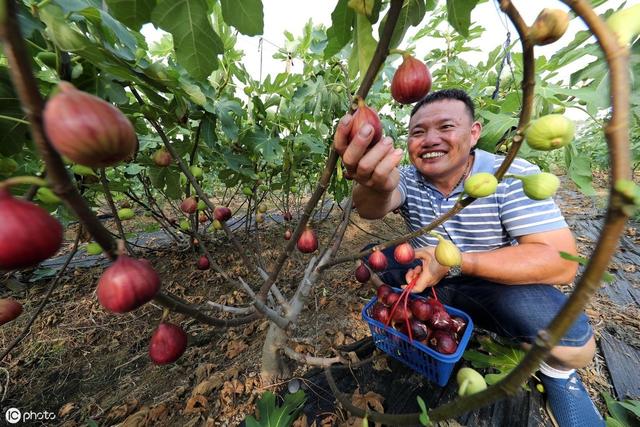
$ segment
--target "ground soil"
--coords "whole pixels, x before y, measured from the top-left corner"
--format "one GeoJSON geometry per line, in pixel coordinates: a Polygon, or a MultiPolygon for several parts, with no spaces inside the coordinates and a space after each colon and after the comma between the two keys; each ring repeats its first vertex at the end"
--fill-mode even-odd
{"type": "MultiPolygon", "coordinates": [[[[228,330],[203,325],[182,315],[170,314],[168,320],[183,325],[189,336],[189,348],[175,364],[157,367],[150,362],[147,352],[150,335],[162,316],[162,308],[152,302],[129,314],[116,315],[105,312],[95,298],[95,286],[104,266],[66,271],[44,311],[35,322],[29,334],[3,361],[0,377],[8,376],[2,408],[15,407],[25,411],[48,411],[56,414],[56,423],[66,426],[87,425],[109,425],[198,426],[237,425],[249,414],[255,413],[255,401],[267,389],[277,392],[284,383],[263,387],[259,377],[261,348],[268,324],[264,319],[228,330]]],[[[361,308],[373,294],[373,289],[354,280],[352,263],[346,263],[329,270],[315,288],[293,338],[292,348],[316,356],[335,356],[333,348],[365,338],[370,333],[360,317],[361,308]]],[[[173,246],[166,250],[148,252],[146,256],[161,275],[164,288],[194,304],[204,304],[209,301],[242,307],[249,304],[249,299],[212,270],[200,271],[195,268],[196,254],[190,249],[178,250],[173,246]]],[[[28,274],[19,276],[25,286],[5,280],[0,292],[16,297],[24,304],[25,312],[19,319],[0,328],[0,348],[4,349],[23,328],[50,285],[50,279],[27,284],[28,274]]],[[[371,241],[391,239],[400,235],[405,227],[398,215],[390,215],[381,221],[365,221],[352,214],[353,223],[348,227],[340,254],[353,253],[371,241]]],[[[247,253],[260,255],[260,262],[268,267],[283,249],[283,225],[268,221],[257,234],[236,233],[247,253]]],[[[241,276],[256,288],[260,283],[256,274],[249,273],[224,237],[216,237],[206,243],[218,263],[233,277],[241,276]]],[[[598,356],[594,364],[582,372],[586,384],[601,408],[602,402],[597,392],[611,388],[603,358],[598,356]]],[[[309,256],[296,251],[286,265],[278,287],[289,296],[298,284],[309,256]]],[[[327,220],[317,225],[321,244],[327,242],[342,212],[336,205],[327,220]]],[[[587,307],[596,328],[611,305],[600,297],[587,307]]],[[[565,215],[584,211],[585,198],[562,198],[565,215]]],[[[340,414],[327,414],[327,424],[346,425],[340,414]]],[[[128,230],[140,230],[143,221],[126,223],[128,230]]],[[[294,376],[301,377],[307,368],[296,367],[294,376]]],[[[68,242],[72,242],[74,235],[71,227],[67,232],[68,242]]],[[[214,317],[230,317],[212,309],[214,317]]]]}

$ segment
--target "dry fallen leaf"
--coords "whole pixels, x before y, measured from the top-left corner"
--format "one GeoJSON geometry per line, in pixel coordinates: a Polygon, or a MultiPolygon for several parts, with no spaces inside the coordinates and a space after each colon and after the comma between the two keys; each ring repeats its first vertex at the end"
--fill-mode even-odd
{"type": "Polygon", "coordinates": [[[240,354],[249,347],[243,340],[239,339],[237,340],[229,341],[226,352],[225,354],[227,358],[232,359],[240,354]]]}
{"type": "Polygon", "coordinates": [[[73,402],[68,402],[61,407],[58,412],[58,417],[62,418],[66,416],[70,413],[75,409],[77,408],[77,405],[73,402]]]}
{"type": "MultiPolygon", "coordinates": [[[[384,397],[376,393],[370,391],[363,395],[360,392],[357,387],[352,396],[352,404],[355,406],[366,410],[371,409],[384,414],[384,407],[382,403],[384,401],[384,397]]],[[[355,416],[350,416],[346,423],[349,426],[362,426],[363,419],[355,416]]],[[[380,424],[376,423],[377,427],[380,424]]]]}
{"type": "Polygon", "coordinates": [[[147,418],[149,425],[155,425],[167,417],[169,412],[167,407],[163,404],[160,404],[150,409],[147,418]]]}
{"type": "Polygon", "coordinates": [[[131,415],[122,423],[121,427],[145,427],[147,424],[146,419],[149,412],[149,408],[145,406],[137,412],[131,415]]]}
{"type": "Polygon", "coordinates": [[[201,395],[207,395],[213,390],[221,386],[224,382],[224,373],[218,372],[207,379],[199,383],[192,391],[192,396],[201,395]]]}
{"type": "Polygon", "coordinates": [[[391,372],[391,370],[388,365],[388,359],[385,357],[378,357],[373,361],[372,365],[374,370],[377,371],[383,371],[385,370],[391,372]]]}
{"type": "Polygon", "coordinates": [[[133,412],[138,409],[139,403],[138,399],[134,398],[127,400],[124,404],[112,407],[107,414],[106,419],[112,421],[123,419],[133,412]]]}
{"type": "Polygon", "coordinates": [[[201,395],[197,395],[190,398],[188,400],[184,410],[184,414],[199,413],[205,411],[207,408],[208,401],[205,397],[201,395]]]}
{"type": "Polygon", "coordinates": [[[217,365],[212,363],[205,363],[198,365],[198,366],[195,371],[196,381],[196,382],[200,382],[207,378],[211,376],[211,374],[217,367],[217,365]]]}
{"type": "Polygon", "coordinates": [[[307,417],[305,414],[303,414],[299,417],[293,422],[292,427],[309,427],[307,417]]]}

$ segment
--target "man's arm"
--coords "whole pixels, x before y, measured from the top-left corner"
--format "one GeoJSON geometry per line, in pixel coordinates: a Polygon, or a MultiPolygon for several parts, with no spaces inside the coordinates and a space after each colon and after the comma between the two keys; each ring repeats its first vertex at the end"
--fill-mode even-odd
{"type": "Polygon", "coordinates": [[[573,281],[577,272],[577,262],[566,260],[560,256],[561,250],[575,256],[577,252],[574,236],[568,228],[531,234],[517,238],[519,245],[507,247],[485,252],[471,252],[463,253],[462,260],[462,274],[481,278],[499,283],[513,285],[539,283],[557,285],[569,283],[573,281]]]}

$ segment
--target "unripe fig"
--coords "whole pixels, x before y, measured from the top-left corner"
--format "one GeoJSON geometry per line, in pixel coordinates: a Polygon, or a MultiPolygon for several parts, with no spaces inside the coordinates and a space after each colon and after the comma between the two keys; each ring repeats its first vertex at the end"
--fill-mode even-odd
{"type": "Polygon", "coordinates": [[[418,101],[428,94],[431,88],[432,82],[431,76],[428,68],[424,63],[409,54],[403,54],[403,61],[394,74],[391,85],[391,93],[393,98],[398,102],[402,104],[410,104],[418,101]]]}
{"type": "Polygon", "coordinates": [[[286,231],[285,229],[284,238],[286,240],[290,240],[292,236],[292,234],[291,230],[287,229],[286,231]]]}
{"type": "Polygon", "coordinates": [[[117,215],[120,220],[128,220],[134,218],[135,214],[134,210],[129,208],[122,208],[124,209],[120,209],[117,211],[117,215]]]}
{"type": "Polygon", "coordinates": [[[203,211],[203,210],[207,209],[207,207],[206,203],[202,200],[198,200],[197,206],[197,210],[199,211],[203,211]]]}
{"type": "Polygon", "coordinates": [[[185,352],[187,343],[187,335],[182,328],[173,324],[164,322],[159,324],[156,330],[153,332],[149,347],[149,355],[151,359],[155,364],[160,365],[168,364],[175,361],[185,352]]]}
{"type": "Polygon", "coordinates": [[[477,393],[486,389],[487,387],[486,381],[482,375],[473,369],[468,367],[464,367],[459,370],[456,376],[456,380],[459,386],[458,392],[459,396],[463,397],[477,393]]]}
{"type": "Polygon", "coordinates": [[[214,210],[214,215],[215,219],[221,222],[224,222],[231,218],[232,214],[231,210],[227,207],[216,207],[214,210]]]}
{"type": "Polygon", "coordinates": [[[566,31],[568,27],[570,19],[569,15],[563,10],[544,8],[539,14],[530,29],[528,35],[529,41],[536,45],[540,46],[549,44],[554,42],[561,38],[566,31]]]}
{"type": "Polygon", "coordinates": [[[608,17],[606,21],[607,24],[616,35],[621,46],[629,46],[634,37],[640,34],[640,4],[637,4],[615,12],[608,17]]]}
{"type": "Polygon", "coordinates": [[[62,244],[63,232],[61,224],[46,211],[34,203],[14,198],[6,187],[0,187],[0,270],[7,270],[20,269],[35,265],[55,254],[62,244]]]}
{"type": "Polygon", "coordinates": [[[87,244],[85,249],[87,254],[90,255],[98,255],[102,253],[103,249],[98,243],[94,242],[91,242],[87,244]]]}
{"type": "Polygon", "coordinates": [[[443,266],[452,267],[461,265],[462,260],[462,256],[460,251],[456,245],[452,242],[438,235],[439,242],[435,249],[435,257],[438,262],[443,266]]]}
{"type": "Polygon", "coordinates": [[[255,218],[255,222],[258,224],[260,224],[264,222],[265,220],[265,215],[261,213],[257,213],[255,218]]]}
{"type": "Polygon", "coordinates": [[[5,298],[0,300],[0,325],[3,325],[15,319],[22,313],[23,309],[22,305],[18,302],[12,298],[5,298]]]}
{"type": "Polygon", "coordinates": [[[148,261],[134,259],[121,254],[114,263],[104,271],[98,282],[97,291],[98,300],[103,307],[110,311],[118,313],[124,313],[135,309],[148,302],[156,295],[160,288],[160,278],[148,261]]]}
{"type": "Polygon", "coordinates": [[[285,213],[284,211],[283,217],[284,221],[291,221],[293,217],[290,211],[286,211],[285,213]]]}
{"type": "Polygon", "coordinates": [[[498,181],[493,174],[485,172],[481,172],[473,175],[466,179],[464,183],[464,192],[474,198],[480,198],[488,196],[496,192],[498,181]]]}
{"type": "Polygon", "coordinates": [[[154,163],[158,166],[163,167],[169,166],[172,162],[172,158],[170,153],[164,148],[160,148],[154,153],[153,158],[152,157],[154,163]]]}
{"type": "Polygon", "coordinates": [[[253,196],[253,192],[251,188],[249,187],[243,187],[242,191],[245,196],[249,197],[253,196]]]}
{"type": "Polygon", "coordinates": [[[257,209],[258,212],[261,213],[266,213],[267,209],[266,205],[262,204],[260,204],[257,209]]]}
{"type": "Polygon", "coordinates": [[[558,177],[553,174],[544,172],[538,174],[519,176],[521,175],[515,175],[514,177],[521,180],[523,184],[523,192],[530,198],[536,200],[542,200],[553,196],[559,187],[560,181],[558,177]]]}
{"type": "Polygon", "coordinates": [[[75,162],[84,165],[94,167],[104,167],[113,165],[121,161],[133,158],[138,146],[137,138],[133,125],[122,112],[109,103],[97,97],[78,90],[70,83],[62,81],[58,84],[59,92],[46,103],[43,113],[43,121],[46,134],[52,144],[58,152],[75,162]]]}
{"type": "Polygon", "coordinates": [[[179,225],[180,229],[184,231],[188,231],[191,227],[190,222],[186,219],[184,219],[180,221],[179,225]]]}
{"type": "Polygon", "coordinates": [[[210,265],[209,259],[204,255],[203,255],[198,259],[197,264],[197,269],[201,270],[205,270],[209,269],[210,265]]]}
{"type": "Polygon", "coordinates": [[[356,268],[355,273],[356,280],[361,283],[365,283],[369,280],[370,276],[370,273],[368,269],[365,264],[361,262],[359,266],[356,268]]]}
{"type": "Polygon", "coordinates": [[[192,214],[196,212],[197,208],[197,202],[195,198],[193,197],[189,197],[185,199],[181,203],[180,207],[183,212],[187,214],[192,214]]]}
{"type": "Polygon", "coordinates": [[[191,166],[190,167],[190,171],[193,176],[197,179],[201,179],[203,176],[203,169],[197,166],[193,165],[191,166]]]}
{"type": "Polygon", "coordinates": [[[386,257],[382,251],[376,250],[369,256],[368,263],[372,270],[377,271],[382,271],[386,269],[388,265],[388,262],[386,257]]]}
{"type": "Polygon", "coordinates": [[[9,176],[13,174],[18,168],[18,164],[14,159],[8,158],[0,158],[0,175],[4,175],[9,176]]]}
{"type": "Polygon", "coordinates": [[[410,243],[406,242],[396,246],[394,250],[394,258],[398,263],[403,264],[408,264],[412,262],[415,258],[415,252],[413,248],[410,243]]]}
{"type": "Polygon", "coordinates": [[[53,205],[61,203],[61,199],[50,189],[46,187],[39,187],[36,194],[38,199],[43,203],[49,205],[53,205]]]}
{"type": "Polygon", "coordinates": [[[525,138],[527,143],[530,147],[538,150],[547,151],[563,147],[569,144],[574,139],[575,129],[574,123],[570,120],[559,114],[549,114],[534,121],[528,126],[525,132],[525,138]]]}
{"type": "Polygon", "coordinates": [[[305,253],[311,253],[316,251],[318,247],[318,240],[315,231],[307,227],[302,233],[299,238],[297,242],[297,247],[300,252],[305,253]]]}
{"type": "Polygon", "coordinates": [[[98,176],[94,170],[90,167],[79,164],[78,164],[71,166],[71,171],[76,175],[82,176],[85,177],[96,177],[98,176]]]}
{"type": "Polygon", "coordinates": [[[358,108],[353,114],[351,130],[349,136],[349,141],[351,141],[358,133],[363,125],[370,124],[373,128],[373,136],[369,147],[374,145],[382,138],[382,125],[378,116],[377,113],[366,105],[363,99],[358,99],[358,108]]]}
{"type": "Polygon", "coordinates": [[[218,220],[217,219],[212,222],[212,226],[214,229],[215,230],[219,230],[223,229],[222,223],[218,220]]]}

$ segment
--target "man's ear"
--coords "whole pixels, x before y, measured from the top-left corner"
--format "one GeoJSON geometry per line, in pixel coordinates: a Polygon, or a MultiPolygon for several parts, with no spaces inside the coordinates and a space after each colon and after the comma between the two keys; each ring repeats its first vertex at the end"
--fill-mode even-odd
{"type": "Polygon", "coordinates": [[[472,124],[471,129],[471,147],[475,147],[481,135],[482,131],[482,125],[480,122],[476,121],[472,124]]]}

